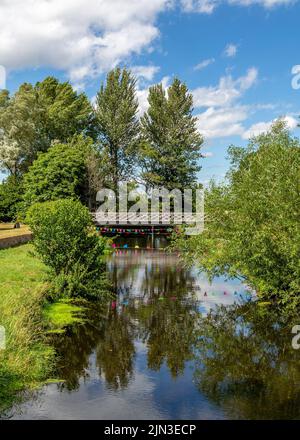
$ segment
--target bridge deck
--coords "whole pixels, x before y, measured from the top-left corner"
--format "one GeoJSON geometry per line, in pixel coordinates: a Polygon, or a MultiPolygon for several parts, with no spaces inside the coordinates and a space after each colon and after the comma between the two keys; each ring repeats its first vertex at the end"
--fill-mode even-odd
{"type": "Polygon", "coordinates": [[[145,213],[135,214],[137,213],[111,213],[97,212],[92,214],[93,220],[97,225],[120,226],[163,226],[168,227],[183,224],[191,224],[196,221],[195,214],[191,213],[145,213]]]}

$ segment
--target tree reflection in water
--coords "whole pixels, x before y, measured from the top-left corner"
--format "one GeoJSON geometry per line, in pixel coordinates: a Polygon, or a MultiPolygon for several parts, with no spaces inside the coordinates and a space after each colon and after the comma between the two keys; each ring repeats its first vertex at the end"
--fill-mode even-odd
{"type": "Polygon", "coordinates": [[[220,307],[214,311],[207,317],[201,319],[200,330],[198,334],[196,368],[195,377],[200,390],[206,394],[210,399],[225,409],[230,418],[255,419],[295,419],[300,417],[300,374],[299,353],[291,346],[293,319],[284,318],[279,312],[268,307],[261,307],[252,302],[242,306],[220,307]]]}
{"type": "Polygon", "coordinates": [[[73,390],[79,387],[80,379],[85,380],[88,376],[91,355],[95,353],[99,375],[105,378],[106,385],[113,390],[126,388],[133,374],[135,353],[135,341],[140,341],[145,344],[148,354],[148,369],[159,370],[164,362],[174,378],[183,373],[186,361],[192,360],[198,311],[198,304],[193,293],[194,277],[191,272],[182,267],[174,257],[161,254],[155,259],[151,253],[148,258],[141,258],[141,253],[137,253],[129,259],[115,258],[108,264],[116,295],[116,304],[96,305],[90,309],[88,322],[68,330],[64,338],[60,336],[53,340],[58,356],[58,375],[64,382],[59,385],[61,389],[73,390]]]}
{"type": "Polygon", "coordinates": [[[62,389],[74,390],[92,373],[101,378],[111,391],[124,390],[134,378],[138,345],[142,343],[147,355],[148,370],[159,371],[164,364],[173,378],[183,374],[187,361],[191,361],[195,369],[194,377],[199,390],[224,410],[228,418],[254,419],[259,418],[300,418],[300,386],[299,351],[292,349],[291,340],[292,320],[287,325],[276,311],[270,311],[268,307],[260,307],[253,303],[218,308],[205,317],[198,312],[200,304],[195,293],[197,282],[195,274],[181,265],[176,257],[158,253],[149,253],[136,252],[112,257],[108,265],[116,295],[115,302],[102,305],[95,305],[90,309],[88,322],[68,330],[65,337],[58,336],[54,342],[59,357],[58,376],[65,381],[58,386],[62,389]]]}

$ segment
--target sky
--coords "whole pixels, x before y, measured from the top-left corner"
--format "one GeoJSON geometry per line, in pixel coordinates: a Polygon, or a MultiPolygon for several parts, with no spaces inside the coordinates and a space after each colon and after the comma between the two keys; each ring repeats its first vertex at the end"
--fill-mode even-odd
{"type": "Polygon", "coordinates": [[[299,37],[300,1],[296,0],[88,0],[0,0],[0,88],[5,86],[13,94],[24,81],[34,83],[51,74],[64,81],[69,80],[78,91],[83,91],[93,100],[108,70],[118,65],[130,67],[138,78],[138,95],[141,115],[147,108],[148,87],[161,81],[166,89],[176,75],[186,83],[194,97],[194,113],[197,118],[197,127],[204,137],[202,168],[199,174],[199,180],[205,183],[212,178],[222,181],[229,166],[226,152],[229,145],[245,146],[250,137],[267,130],[276,118],[284,117],[293,134],[300,135],[297,126],[300,110],[300,66],[299,37]]]}

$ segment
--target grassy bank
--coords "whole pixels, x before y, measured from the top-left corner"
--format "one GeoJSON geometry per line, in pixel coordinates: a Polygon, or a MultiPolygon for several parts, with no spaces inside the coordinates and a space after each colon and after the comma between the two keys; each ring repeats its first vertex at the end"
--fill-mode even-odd
{"type": "MultiPolygon", "coordinates": [[[[55,352],[47,343],[47,331],[66,324],[73,318],[72,304],[49,305],[45,299],[47,290],[46,275],[46,267],[35,257],[30,254],[32,245],[24,245],[16,248],[0,250],[0,326],[4,326],[6,333],[6,348],[0,351],[0,410],[9,406],[15,399],[17,392],[29,388],[33,388],[39,385],[50,376],[54,363],[55,352]]],[[[79,310],[74,308],[75,313],[79,310]]]]}

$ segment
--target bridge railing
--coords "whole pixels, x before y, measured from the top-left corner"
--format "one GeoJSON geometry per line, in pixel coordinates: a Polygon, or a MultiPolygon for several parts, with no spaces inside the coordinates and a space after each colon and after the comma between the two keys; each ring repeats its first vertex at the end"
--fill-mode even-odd
{"type": "Polygon", "coordinates": [[[169,225],[192,224],[196,222],[196,218],[195,214],[191,213],[168,213],[164,212],[146,213],[133,213],[127,212],[109,213],[102,212],[91,213],[94,222],[99,225],[169,225]]]}

